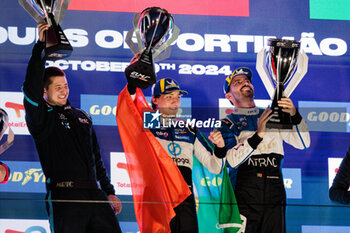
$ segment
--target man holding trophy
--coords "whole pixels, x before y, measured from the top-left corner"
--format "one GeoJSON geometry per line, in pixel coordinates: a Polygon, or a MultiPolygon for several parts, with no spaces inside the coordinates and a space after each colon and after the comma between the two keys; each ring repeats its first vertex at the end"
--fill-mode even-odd
{"type": "MultiPolygon", "coordinates": [[[[262,79],[270,75],[275,79],[276,87],[272,110],[268,108],[264,110],[256,107],[254,100],[254,88],[251,82],[252,78],[252,71],[246,67],[239,67],[225,80],[224,87],[225,96],[234,106],[234,112],[222,120],[223,126],[220,130],[224,138],[227,151],[226,158],[231,167],[230,172],[231,181],[235,187],[235,192],[243,226],[239,232],[252,233],[285,233],[285,213],[286,197],[281,169],[282,160],[284,156],[283,141],[299,149],[307,149],[310,144],[310,138],[306,123],[288,96],[306,72],[305,55],[299,52],[299,43],[282,40],[269,40],[270,50],[263,49],[258,55],[257,68],[262,79]],[[288,93],[283,92],[285,80],[293,87],[287,87],[288,93]],[[237,166],[236,160],[242,156],[246,157],[244,161],[237,166]],[[272,72],[262,73],[267,70],[272,72]]],[[[268,92],[273,94],[272,84],[263,79],[264,83],[268,83],[268,92]]]]}
{"type": "Polygon", "coordinates": [[[146,88],[153,84],[156,80],[152,59],[159,55],[165,57],[159,51],[167,48],[174,39],[175,34],[172,28],[174,25],[172,16],[164,9],[156,7],[151,7],[136,15],[134,21],[136,36],[142,39],[144,49],[134,51],[135,55],[125,72],[128,82],[127,87],[118,95],[117,122],[127,161],[134,201],[136,218],[141,232],[156,232],[193,233],[198,232],[198,225],[192,185],[192,176],[193,156],[197,157],[200,162],[211,172],[217,174],[221,172],[223,161],[217,157],[225,157],[224,141],[219,131],[211,132],[209,139],[216,145],[214,152],[206,145],[206,141],[196,128],[186,126],[182,127],[175,126],[171,123],[178,121],[176,117],[182,95],[188,93],[182,90],[176,81],[170,78],[165,78],[158,80],[152,89],[152,104],[153,110],[149,108],[141,90],[146,88]],[[149,112],[155,117],[160,117],[160,128],[143,129],[141,119],[145,112],[149,112]],[[166,41],[167,34],[174,35],[166,41]]]}
{"type": "MultiPolygon", "coordinates": [[[[46,32],[52,27],[47,23],[42,22],[38,24],[39,34],[39,40],[34,46],[23,85],[25,116],[28,128],[34,140],[38,153],[43,172],[46,178],[46,206],[49,217],[51,232],[64,233],[85,233],[89,232],[100,233],[120,233],[121,229],[115,214],[120,213],[122,207],[120,201],[115,195],[115,190],[109,179],[101,157],[99,146],[90,116],[82,110],[72,107],[68,100],[69,91],[67,79],[63,71],[55,67],[45,67],[46,59],[52,55],[52,50],[47,50],[47,39],[45,44],[48,35],[46,32]],[[45,56],[42,58],[42,53],[45,48],[45,56]]],[[[51,9],[55,4],[47,0],[40,0],[41,5],[40,9],[51,9]]],[[[53,54],[67,54],[59,47],[53,54]]],[[[31,6],[35,1],[30,1],[31,6]]]]}

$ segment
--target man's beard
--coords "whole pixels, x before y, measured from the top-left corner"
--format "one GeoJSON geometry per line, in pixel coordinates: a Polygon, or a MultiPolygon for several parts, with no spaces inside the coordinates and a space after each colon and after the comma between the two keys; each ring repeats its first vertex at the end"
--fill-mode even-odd
{"type": "Polygon", "coordinates": [[[244,97],[249,98],[253,98],[254,96],[254,91],[251,87],[247,86],[243,86],[240,90],[240,91],[244,97]],[[249,91],[243,91],[244,87],[245,89],[247,87],[251,90],[249,91]]]}

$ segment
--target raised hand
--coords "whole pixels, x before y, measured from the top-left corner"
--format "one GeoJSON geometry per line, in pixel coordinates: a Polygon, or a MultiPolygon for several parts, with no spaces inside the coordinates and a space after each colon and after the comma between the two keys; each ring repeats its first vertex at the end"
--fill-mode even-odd
{"type": "Polygon", "coordinates": [[[219,130],[215,130],[211,132],[210,131],[210,136],[207,138],[210,140],[214,143],[217,147],[222,148],[225,146],[224,140],[220,131],[219,130]]]}
{"type": "Polygon", "coordinates": [[[284,97],[285,98],[281,98],[278,102],[278,106],[281,107],[282,107],[282,111],[285,112],[289,113],[292,117],[293,116],[295,115],[297,111],[291,99],[290,98],[284,97]]]}
{"type": "Polygon", "coordinates": [[[257,133],[260,138],[263,138],[264,134],[265,134],[267,129],[266,128],[266,123],[271,119],[273,115],[271,114],[272,112],[272,110],[268,108],[267,107],[259,118],[257,124],[258,124],[258,128],[257,133]]]}
{"type": "Polygon", "coordinates": [[[39,41],[44,42],[45,40],[45,31],[49,29],[47,28],[51,27],[45,22],[41,23],[40,22],[37,26],[39,30],[39,41]]]}

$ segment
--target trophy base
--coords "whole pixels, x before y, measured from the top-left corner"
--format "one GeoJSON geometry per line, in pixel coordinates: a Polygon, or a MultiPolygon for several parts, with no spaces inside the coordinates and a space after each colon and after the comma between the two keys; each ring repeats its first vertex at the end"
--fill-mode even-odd
{"type": "Polygon", "coordinates": [[[68,45],[60,44],[56,44],[58,45],[51,46],[46,48],[45,51],[45,59],[54,61],[55,60],[62,59],[66,58],[70,56],[73,50],[72,46],[68,45]]]}
{"type": "Polygon", "coordinates": [[[266,128],[285,129],[292,129],[293,125],[291,121],[291,117],[289,113],[281,111],[283,110],[278,105],[278,100],[279,100],[284,96],[283,92],[284,90],[284,86],[280,83],[277,87],[275,91],[275,92],[271,107],[272,113],[271,112],[272,117],[266,124],[266,128]]]}
{"type": "Polygon", "coordinates": [[[125,74],[129,83],[134,83],[135,86],[144,89],[148,87],[156,82],[156,75],[154,69],[152,55],[153,54],[149,53],[143,52],[140,57],[137,61],[129,65],[125,70],[125,74]]]}
{"type": "Polygon", "coordinates": [[[267,122],[266,124],[266,128],[283,129],[291,129],[293,128],[293,124],[289,123],[281,123],[271,122],[267,122]]]}

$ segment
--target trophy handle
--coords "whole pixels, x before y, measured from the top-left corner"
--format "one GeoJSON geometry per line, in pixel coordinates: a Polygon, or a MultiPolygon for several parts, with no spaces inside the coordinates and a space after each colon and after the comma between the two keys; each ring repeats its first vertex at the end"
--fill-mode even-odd
{"type": "Polygon", "coordinates": [[[171,46],[170,46],[166,48],[165,51],[160,54],[156,57],[154,58],[154,62],[156,62],[166,59],[170,57],[171,51],[172,50],[171,46]]]}
{"type": "Polygon", "coordinates": [[[56,6],[54,14],[55,16],[55,20],[57,23],[57,24],[61,25],[61,24],[66,13],[66,12],[71,0],[58,0],[56,3],[56,6]],[[61,2],[63,1],[63,3],[61,2]]]}
{"type": "Polygon", "coordinates": [[[308,57],[303,51],[299,51],[299,55],[298,60],[297,69],[294,76],[292,78],[286,88],[284,92],[285,96],[288,97],[289,97],[296,87],[300,82],[303,78],[307,72],[308,66],[308,57]]]}
{"type": "Polygon", "coordinates": [[[256,68],[270,97],[272,99],[274,95],[275,89],[273,84],[271,81],[271,80],[267,74],[270,72],[267,69],[266,63],[267,55],[266,57],[267,51],[266,53],[265,48],[264,48],[260,50],[260,51],[257,55],[256,68]]]}
{"type": "Polygon", "coordinates": [[[40,13],[44,13],[35,6],[36,5],[31,5],[25,0],[19,0],[20,5],[34,18],[37,23],[42,23],[46,21],[43,19],[43,15],[40,14],[40,13]],[[34,8],[38,10],[37,11],[35,10],[34,9],[34,8]],[[40,10],[41,12],[39,13],[40,10]]]}
{"type": "Polygon", "coordinates": [[[134,15],[133,22],[133,28],[127,32],[127,34],[125,38],[125,41],[134,54],[138,53],[138,52],[142,53],[144,50],[144,46],[143,46],[139,31],[139,29],[137,25],[141,14],[139,13],[138,13],[134,15]],[[137,39],[138,48],[133,42],[132,39],[134,32],[137,39]]]}
{"type": "Polygon", "coordinates": [[[132,37],[134,32],[134,28],[133,28],[127,32],[125,39],[125,41],[134,54],[138,53],[139,51],[138,47],[132,42],[132,37]]]}
{"type": "Polygon", "coordinates": [[[145,48],[144,48],[140,34],[140,32],[138,26],[138,22],[140,18],[141,14],[142,13],[139,13],[135,14],[133,21],[134,31],[137,39],[137,43],[139,48],[139,51],[142,53],[145,48]]]}
{"type": "MultiPolygon", "coordinates": [[[[173,33],[171,37],[164,43],[154,52],[153,57],[155,58],[162,52],[167,48],[170,47],[170,46],[178,37],[180,30],[175,24],[174,26],[173,33]]],[[[170,57],[170,52],[169,55],[170,57]]],[[[161,58],[164,59],[166,58],[161,58]]],[[[159,58],[158,61],[160,60],[159,58]]]]}

